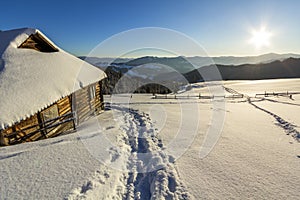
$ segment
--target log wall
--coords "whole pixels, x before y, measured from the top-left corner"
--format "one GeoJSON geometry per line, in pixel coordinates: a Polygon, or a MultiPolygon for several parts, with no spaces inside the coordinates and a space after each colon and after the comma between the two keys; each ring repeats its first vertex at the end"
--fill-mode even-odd
{"type": "Polygon", "coordinates": [[[5,145],[9,145],[21,143],[26,142],[34,141],[47,138],[56,136],[66,131],[71,130],[75,128],[73,121],[73,116],[70,98],[70,95],[58,101],[45,109],[26,119],[6,129],[1,131],[0,140],[0,145],[4,146],[5,145]],[[53,117],[52,119],[45,119],[42,113],[52,108],[57,109],[58,115],[53,117]]]}
{"type": "Polygon", "coordinates": [[[76,112],[77,120],[77,124],[79,124],[85,121],[89,118],[95,115],[100,113],[104,109],[103,98],[101,87],[101,82],[96,82],[98,83],[92,84],[80,90],[75,92],[73,96],[74,100],[73,103],[76,105],[73,105],[76,112]]]}

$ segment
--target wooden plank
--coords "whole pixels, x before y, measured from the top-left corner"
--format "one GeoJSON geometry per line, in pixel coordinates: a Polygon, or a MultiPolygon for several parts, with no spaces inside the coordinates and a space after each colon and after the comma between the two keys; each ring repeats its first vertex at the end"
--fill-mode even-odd
{"type": "Polygon", "coordinates": [[[30,137],[31,142],[32,141],[36,141],[41,139],[45,139],[45,137],[42,133],[41,135],[41,132],[37,132],[37,133],[30,137]]]}
{"type": "Polygon", "coordinates": [[[92,114],[90,109],[89,108],[85,108],[87,109],[84,109],[77,113],[78,117],[81,118],[81,116],[86,115],[91,115],[92,114]]]}
{"type": "Polygon", "coordinates": [[[77,111],[77,115],[79,119],[80,122],[85,121],[83,119],[87,117],[85,116],[90,116],[94,113],[92,112],[91,111],[89,107],[86,107],[82,109],[77,111]]]}
{"type": "Polygon", "coordinates": [[[58,105],[59,104],[63,102],[69,102],[69,98],[68,97],[70,96],[67,96],[57,101],[58,105]]]}
{"type": "Polygon", "coordinates": [[[64,102],[59,104],[58,105],[59,108],[70,106],[71,103],[69,102],[64,102]]]}
{"type": "Polygon", "coordinates": [[[2,129],[0,132],[0,146],[5,146],[9,145],[9,141],[8,138],[5,137],[4,132],[2,129]]]}
{"type": "Polygon", "coordinates": [[[77,97],[76,105],[80,106],[84,106],[88,105],[89,101],[88,98],[80,98],[82,99],[78,98],[77,97]]]}
{"type": "Polygon", "coordinates": [[[90,84],[90,85],[78,91],[76,91],[74,95],[73,95],[76,100],[77,101],[74,101],[72,106],[76,108],[78,123],[81,123],[94,114],[99,112],[103,106],[103,105],[100,98],[101,96],[101,88],[100,81],[96,83],[90,84]],[[91,90],[92,93],[94,89],[95,95],[90,94],[90,90],[91,90]],[[92,89],[91,88],[95,87],[92,89]]]}
{"type": "Polygon", "coordinates": [[[71,108],[66,108],[68,109],[65,109],[61,111],[60,110],[60,115],[64,115],[68,113],[71,113],[72,112],[71,108]]]}
{"type": "MultiPolygon", "coordinates": [[[[71,110],[71,105],[68,104],[67,106],[62,106],[64,107],[60,106],[59,109],[58,107],[59,113],[66,111],[64,110],[71,110]]],[[[60,113],[60,115],[61,115],[61,114],[60,113]]]]}

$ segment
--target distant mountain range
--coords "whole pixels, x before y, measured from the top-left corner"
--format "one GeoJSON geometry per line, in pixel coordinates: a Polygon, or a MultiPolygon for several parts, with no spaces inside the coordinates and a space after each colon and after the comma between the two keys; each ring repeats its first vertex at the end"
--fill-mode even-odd
{"type": "Polygon", "coordinates": [[[78,58],[79,58],[86,61],[87,62],[97,66],[103,67],[108,66],[114,64],[125,63],[133,59],[134,58],[111,58],[107,57],[103,58],[95,57],[79,56],[78,58]]]}
{"type": "Polygon", "coordinates": [[[191,57],[185,57],[181,56],[177,57],[159,57],[147,56],[134,59],[130,58],[108,58],[86,57],[78,57],[85,60],[88,62],[100,67],[106,67],[110,65],[118,66],[116,67],[120,68],[131,68],[148,64],[159,64],[167,66],[165,70],[171,71],[175,70],[183,74],[193,70],[200,67],[214,64],[223,65],[235,65],[250,64],[269,63],[277,60],[282,61],[290,57],[295,58],[300,58],[300,55],[296,54],[280,54],[270,53],[257,56],[247,56],[241,57],[231,56],[209,57],[203,57],[199,56],[191,57]]]}
{"type": "Polygon", "coordinates": [[[296,58],[300,58],[300,55],[294,54],[281,54],[269,53],[271,54],[266,54],[258,56],[254,56],[238,57],[232,56],[210,57],[199,57],[201,56],[192,57],[143,57],[128,61],[128,62],[124,63],[129,66],[138,66],[146,64],[155,63],[164,64],[162,65],[170,66],[180,73],[186,73],[200,67],[214,64],[225,65],[234,65],[249,64],[268,63],[277,60],[281,61],[291,57],[296,58]]]}
{"type": "Polygon", "coordinates": [[[211,74],[212,73],[211,69],[218,69],[223,80],[256,80],[265,79],[288,78],[300,78],[300,55],[294,54],[266,54],[261,56],[241,57],[216,57],[212,58],[204,57],[171,57],[143,57],[135,59],[130,59],[94,58],[81,58],[96,65],[104,70],[108,76],[107,82],[106,93],[111,93],[114,87],[121,77],[124,77],[125,82],[122,83],[122,91],[118,92],[129,92],[126,90],[134,85],[138,85],[141,83],[158,83],[155,85],[150,85],[135,91],[139,92],[144,91],[158,91],[161,93],[165,93],[169,87],[173,92],[177,90],[182,86],[191,83],[205,81],[201,75],[206,74],[205,80],[216,80],[211,74]],[[167,88],[161,87],[161,85],[167,85],[167,88]]]}
{"type": "MultiPolygon", "coordinates": [[[[277,60],[269,63],[249,64],[235,65],[216,65],[221,75],[223,80],[258,80],[265,79],[288,78],[300,78],[300,58],[288,58],[281,61],[277,60]]],[[[205,73],[209,72],[211,66],[204,66],[184,74],[184,77],[191,83],[196,82],[203,81],[201,74],[205,74],[205,73]]]]}

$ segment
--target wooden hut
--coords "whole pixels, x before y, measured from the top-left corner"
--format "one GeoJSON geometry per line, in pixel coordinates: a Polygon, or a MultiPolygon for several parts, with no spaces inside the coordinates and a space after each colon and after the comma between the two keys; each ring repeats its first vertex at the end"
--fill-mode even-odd
{"type": "Polygon", "coordinates": [[[101,70],[73,56],[59,48],[53,43],[42,33],[35,29],[26,28],[0,32],[0,140],[0,145],[10,145],[30,141],[53,137],[71,130],[75,130],[78,125],[93,115],[97,114],[103,110],[103,99],[101,87],[102,80],[106,77],[105,73],[101,70]]]}

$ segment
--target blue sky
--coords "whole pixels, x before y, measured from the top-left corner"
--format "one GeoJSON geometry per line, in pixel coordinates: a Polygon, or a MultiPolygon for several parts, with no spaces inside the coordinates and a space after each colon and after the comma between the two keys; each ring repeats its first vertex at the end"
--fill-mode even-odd
{"type": "MultiPolygon", "coordinates": [[[[229,55],[254,55],[271,52],[282,53],[300,53],[300,1],[294,0],[279,1],[273,0],[209,0],[205,1],[195,0],[175,0],[165,1],[161,0],[145,1],[139,0],[127,1],[117,0],[103,1],[60,1],[56,0],[48,1],[17,1],[12,0],[1,2],[0,23],[0,29],[5,30],[24,27],[31,27],[38,28],[63,49],[77,55],[86,55],[101,42],[112,36],[121,32],[136,28],[149,27],[161,27],[176,30],[192,38],[202,45],[210,56],[229,55]],[[249,43],[253,29],[257,30],[264,25],[268,31],[272,33],[269,46],[259,49],[249,43]]],[[[114,56],[113,49],[109,49],[110,54],[104,56],[114,56]]],[[[186,56],[197,54],[197,52],[187,52],[186,56]]],[[[125,44],[130,45],[130,42],[125,44]]]]}

